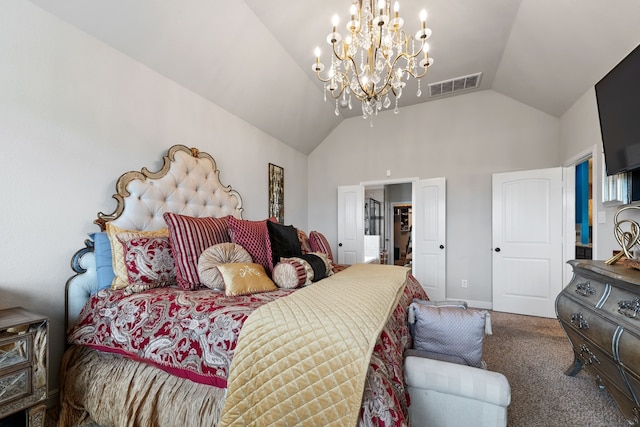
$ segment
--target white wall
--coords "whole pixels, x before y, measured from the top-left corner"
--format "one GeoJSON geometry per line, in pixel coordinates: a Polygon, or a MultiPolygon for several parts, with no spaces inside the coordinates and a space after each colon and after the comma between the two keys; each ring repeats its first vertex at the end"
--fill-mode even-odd
{"type": "Polygon", "coordinates": [[[558,119],[517,102],[494,91],[488,90],[403,108],[398,115],[386,111],[373,119],[374,126],[361,118],[346,119],[309,157],[309,228],[324,232],[336,252],[337,245],[337,186],[385,180],[387,170],[391,170],[391,179],[414,177],[429,178],[445,176],[447,181],[447,297],[484,302],[491,302],[491,177],[493,173],[560,166],[560,131],[558,119]],[[460,288],[461,279],[468,279],[468,288],[460,288]]]}
{"type": "Polygon", "coordinates": [[[306,157],[211,103],[54,17],[25,0],[13,0],[0,2],[0,188],[2,195],[0,213],[3,229],[0,233],[0,309],[18,305],[48,315],[51,320],[50,390],[57,388],[58,370],[64,343],[64,284],[72,272],[68,264],[74,252],[82,247],[88,233],[99,230],[92,223],[99,211],[111,213],[116,205],[111,198],[119,174],[145,166],[157,171],[161,157],[170,146],[178,143],[199,148],[215,157],[224,184],[230,185],[242,195],[246,219],[262,219],[268,215],[267,170],[269,161],[285,169],[285,221],[305,229],[307,222],[307,174],[306,157]]]}

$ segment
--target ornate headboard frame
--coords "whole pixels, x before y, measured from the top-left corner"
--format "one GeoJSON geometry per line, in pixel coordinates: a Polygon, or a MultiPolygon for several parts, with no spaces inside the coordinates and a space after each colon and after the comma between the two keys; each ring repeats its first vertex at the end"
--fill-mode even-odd
{"type": "MultiPolygon", "coordinates": [[[[154,230],[167,227],[162,214],[167,211],[194,217],[223,217],[229,215],[242,218],[242,201],[238,192],[220,182],[218,169],[212,156],[195,148],[189,148],[183,145],[173,145],[163,157],[163,166],[155,173],[144,167],[139,171],[130,171],[121,175],[116,183],[116,193],[112,196],[117,202],[115,210],[109,214],[99,212],[94,222],[104,231],[108,221],[121,228],[132,230],[154,230]]],[[[97,277],[94,252],[94,241],[87,239],[84,247],[75,253],[71,261],[71,268],[76,274],[67,281],[65,288],[65,332],[72,325],[80,311],[92,293],[97,290],[97,277]]]]}
{"type": "Polygon", "coordinates": [[[162,214],[167,211],[197,217],[220,217],[231,215],[241,218],[243,209],[240,195],[229,186],[222,185],[216,163],[212,156],[195,148],[189,148],[183,145],[173,145],[163,157],[163,166],[156,172],[151,172],[145,166],[139,171],[132,171],[122,174],[116,184],[116,193],[112,196],[117,202],[116,210],[110,214],[99,212],[95,223],[104,231],[107,222],[112,222],[120,228],[140,230],[151,230],[166,227],[162,214]]]}

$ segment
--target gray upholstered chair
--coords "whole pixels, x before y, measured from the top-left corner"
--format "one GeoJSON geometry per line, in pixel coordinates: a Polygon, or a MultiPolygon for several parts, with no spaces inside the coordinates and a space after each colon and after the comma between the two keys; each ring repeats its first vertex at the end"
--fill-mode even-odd
{"type": "Polygon", "coordinates": [[[455,427],[459,426],[494,427],[507,426],[507,411],[511,398],[510,386],[505,376],[500,373],[489,371],[481,358],[484,333],[491,330],[487,312],[467,308],[465,303],[457,304],[416,301],[410,308],[410,326],[413,332],[416,349],[407,351],[405,358],[404,374],[408,392],[410,396],[409,417],[411,427],[455,427]]]}

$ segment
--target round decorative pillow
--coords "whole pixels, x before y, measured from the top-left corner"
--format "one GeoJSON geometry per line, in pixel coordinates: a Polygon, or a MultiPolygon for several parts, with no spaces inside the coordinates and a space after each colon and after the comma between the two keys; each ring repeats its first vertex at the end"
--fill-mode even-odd
{"type": "Polygon", "coordinates": [[[217,290],[224,290],[225,288],[223,277],[217,266],[221,264],[232,263],[249,263],[253,262],[250,254],[240,245],[233,243],[220,243],[207,248],[200,256],[198,260],[198,273],[202,284],[209,288],[217,290]]]}
{"type": "Polygon", "coordinates": [[[307,262],[300,258],[293,257],[291,258],[283,258],[274,268],[272,276],[273,280],[279,288],[292,289],[301,286],[310,285],[314,275],[312,268],[307,262]]]}

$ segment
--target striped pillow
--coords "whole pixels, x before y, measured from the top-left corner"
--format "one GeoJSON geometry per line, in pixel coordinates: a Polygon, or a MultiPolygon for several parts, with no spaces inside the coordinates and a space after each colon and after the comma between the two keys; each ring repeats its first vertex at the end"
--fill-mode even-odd
{"type": "Polygon", "coordinates": [[[169,231],[169,239],[176,268],[176,278],[179,286],[183,289],[196,289],[202,285],[198,272],[198,261],[201,254],[208,248],[214,245],[230,241],[228,230],[228,220],[231,216],[220,218],[208,217],[198,218],[167,212],[163,216],[169,231]]]}
{"type": "Polygon", "coordinates": [[[311,231],[309,234],[309,241],[312,252],[320,252],[326,254],[331,261],[333,261],[332,251],[330,246],[325,236],[319,232],[315,231],[311,231]]]}
{"type": "Polygon", "coordinates": [[[332,266],[325,253],[314,253],[304,254],[298,257],[281,258],[281,261],[274,267],[272,278],[278,287],[283,288],[292,289],[301,286],[307,286],[333,274],[332,266]]]}
{"type": "Polygon", "coordinates": [[[299,258],[290,258],[286,259],[282,259],[274,268],[273,273],[273,280],[279,288],[292,289],[302,286],[306,286],[312,284],[313,272],[312,267],[305,261],[299,258]]]}

